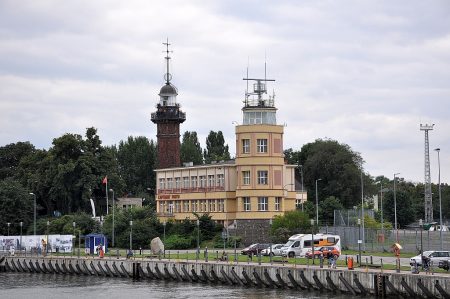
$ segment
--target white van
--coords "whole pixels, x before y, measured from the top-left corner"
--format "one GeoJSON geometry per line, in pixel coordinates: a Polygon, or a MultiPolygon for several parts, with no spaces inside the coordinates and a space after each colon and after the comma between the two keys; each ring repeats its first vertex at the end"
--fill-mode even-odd
{"type": "MultiPolygon", "coordinates": [[[[290,237],[287,243],[283,246],[282,251],[282,256],[292,257],[297,256],[304,257],[307,252],[312,250],[312,244],[311,242],[312,238],[312,234],[297,234],[290,237]]],[[[340,237],[339,235],[323,234],[314,234],[314,246],[315,250],[321,247],[326,246],[334,246],[340,250],[341,246],[340,237]]]]}

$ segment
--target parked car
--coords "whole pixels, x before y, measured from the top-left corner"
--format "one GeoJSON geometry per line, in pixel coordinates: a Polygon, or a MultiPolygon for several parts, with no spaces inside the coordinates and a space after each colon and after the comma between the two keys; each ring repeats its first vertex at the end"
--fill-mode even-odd
{"type": "MultiPolygon", "coordinates": [[[[430,258],[431,262],[435,265],[439,265],[439,262],[443,261],[447,261],[450,260],[450,251],[424,251],[423,254],[424,257],[430,258]]],[[[415,256],[410,259],[410,265],[413,266],[416,262],[417,266],[422,266],[422,255],[418,254],[420,255],[415,256]]]]}
{"type": "MultiPolygon", "coordinates": [[[[340,250],[337,248],[333,246],[324,246],[314,250],[314,256],[315,258],[319,258],[320,256],[327,257],[329,252],[330,252],[333,254],[333,258],[336,259],[340,256],[340,250]]],[[[305,254],[305,257],[309,258],[313,258],[312,249],[305,254]]]]}
{"type": "Polygon", "coordinates": [[[449,271],[450,267],[450,260],[441,260],[443,261],[439,261],[439,263],[438,267],[443,269],[447,271],[449,271]]]}
{"type": "Polygon", "coordinates": [[[270,248],[270,244],[265,250],[264,248],[261,252],[262,255],[267,256],[281,256],[281,248],[285,245],[283,244],[272,244],[272,248],[270,248]]]}
{"type": "Polygon", "coordinates": [[[255,255],[259,253],[264,249],[266,249],[269,245],[267,244],[255,243],[243,249],[241,252],[244,255],[255,255]]]}

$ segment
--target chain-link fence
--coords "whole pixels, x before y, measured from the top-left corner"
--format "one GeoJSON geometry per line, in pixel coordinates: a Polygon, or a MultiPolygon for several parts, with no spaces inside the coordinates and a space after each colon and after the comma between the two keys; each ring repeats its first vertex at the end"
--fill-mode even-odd
{"type": "MultiPolygon", "coordinates": [[[[398,241],[403,248],[402,252],[418,253],[422,247],[423,251],[430,250],[441,250],[441,236],[439,231],[427,231],[418,229],[399,229],[397,237],[395,231],[396,230],[364,229],[364,241],[361,246],[362,250],[373,251],[390,251],[393,244],[398,241]]],[[[357,226],[335,226],[333,227],[323,227],[320,231],[324,233],[334,233],[340,235],[342,248],[355,250],[359,250],[358,241],[363,239],[362,229],[357,226]]],[[[450,250],[450,232],[444,231],[442,232],[443,250],[450,250]]]]}

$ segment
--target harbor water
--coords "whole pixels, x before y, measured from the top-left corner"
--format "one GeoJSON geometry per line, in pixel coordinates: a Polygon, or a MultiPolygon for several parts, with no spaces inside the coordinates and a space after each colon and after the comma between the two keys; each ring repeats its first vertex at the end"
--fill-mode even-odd
{"type": "Polygon", "coordinates": [[[128,279],[87,276],[57,275],[24,273],[0,273],[0,298],[54,299],[106,298],[110,299],[115,298],[127,299],[138,298],[153,298],[160,299],[175,298],[179,299],[202,298],[248,298],[252,299],[271,298],[333,298],[337,299],[352,298],[348,295],[339,295],[328,293],[288,290],[284,289],[254,288],[233,287],[222,285],[209,285],[194,283],[183,283],[149,280],[134,280],[128,279]]]}

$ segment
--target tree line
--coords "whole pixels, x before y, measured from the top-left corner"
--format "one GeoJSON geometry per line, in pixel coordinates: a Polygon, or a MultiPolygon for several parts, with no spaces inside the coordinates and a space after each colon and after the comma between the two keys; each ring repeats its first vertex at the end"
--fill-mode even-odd
{"type": "MultiPolygon", "coordinates": [[[[157,143],[142,136],[135,137],[131,136],[115,145],[104,146],[95,128],[87,128],[84,136],[68,133],[54,139],[49,149],[37,149],[29,142],[17,142],[0,147],[0,234],[7,234],[7,222],[12,223],[9,234],[17,234],[19,230],[18,222],[24,221],[24,232],[32,233],[33,209],[33,192],[36,196],[38,216],[42,222],[38,227],[38,231],[45,232],[47,218],[52,220],[50,230],[63,228],[70,231],[72,219],[84,219],[83,213],[91,214],[90,198],[96,203],[104,201],[106,193],[102,180],[107,174],[109,188],[113,189],[116,197],[123,197],[127,196],[145,198],[144,205],[148,205],[148,212],[137,213],[136,217],[148,218],[148,224],[156,223],[154,193],[156,181],[154,170],[157,166],[157,143]],[[61,218],[57,227],[52,221],[61,218]],[[63,216],[73,215],[62,220],[63,216]]],[[[318,139],[313,142],[303,145],[300,150],[288,149],[284,152],[287,163],[296,165],[296,177],[300,183],[303,178],[304,188],[307,192],[308,200],[303,209],[310,218],[315,218],[315,185],[317,180],[320,219],[324,219],[321,225],[333,224],[333,210],[338,209],[346,209],[361,208],[361,178],[364,186],[364,196],[367,208],[371,208],[373,196],[379,194],[380,185],[375,182],[382,182],[384,202],[384,219],[393,223],[393,180],[384,176],[373,177],[363,169],[363,160],[360,154],[352,150],[350,146],[331,139],[318,139]]],[[[183,134],[181,144],[181,162],[191,162],[195,165],[231,159],[229,151],[221,131],[211,131],[206,139],[206,148],[202,149],[196,132],[187,131],[183,134]]],[[[398,178],[396,191],[398,225],[403,227],[424,217],[424,184],[407,181],[403,178],[398,178]]],[[[450,216],[450,189],[447,184],[442,184],[442,207],[444,220],[450,216]]],[[[435,220],[439,218],[438,186],[433,184],[433,204],[435,220]]],[[[90,233],[89,229],[107,232],[107,223],[103,229],[86,220],[78,220],[82,223],[86,223],[83,233],[90,233]]],[[[152,231],[160,233],[160,226],[152,231]]],[[[105,215],[105,211],[100,211],[96,214],[105,215]]]]}

